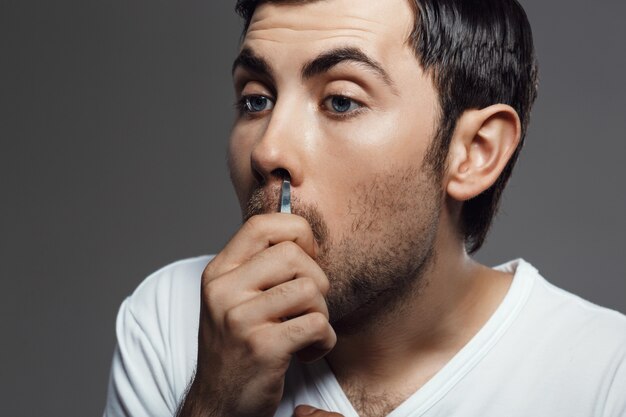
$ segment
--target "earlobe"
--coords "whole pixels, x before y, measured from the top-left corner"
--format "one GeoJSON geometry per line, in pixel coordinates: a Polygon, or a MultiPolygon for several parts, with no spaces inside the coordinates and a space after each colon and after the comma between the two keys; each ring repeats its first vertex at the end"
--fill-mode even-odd
{"type": "Polygon", "coordinates": [[[446,187],[448,195],[459,201],[466,201],[478,195],[493,185],[504,169],[515,150],[519,142],[521,134],[521,124],[516,111],[510,106],[502,104],[497,104],[478,110],[467,110],[459,119],[450,146],[448,157],[447,183],[446,187]]]}

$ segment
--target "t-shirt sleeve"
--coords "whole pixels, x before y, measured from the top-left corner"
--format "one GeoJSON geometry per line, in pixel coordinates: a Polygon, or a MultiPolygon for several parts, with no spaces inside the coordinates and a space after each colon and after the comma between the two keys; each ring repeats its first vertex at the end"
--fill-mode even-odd
{"type": "Polygon", "coordinates": [[[612,378],[612,380],[605,403],[603,417],[626,417],[626,352],[625,352],[612,378]]]}
{"type": "Polygon", "coordinates": [[[117,343],[112,362],[104,417],[160,417],[175,415],[176,407],[159,352],[159,347],[154,345],[155,341],[150,339],[131,309],[130,299],[126,299],[121,305],[117,318],[116,327],[117,343]]]}

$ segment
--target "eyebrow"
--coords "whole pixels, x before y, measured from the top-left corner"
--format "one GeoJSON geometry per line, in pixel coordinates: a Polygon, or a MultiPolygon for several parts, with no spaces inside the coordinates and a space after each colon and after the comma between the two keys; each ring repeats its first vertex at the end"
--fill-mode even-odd
{"type": "MultiPolygon", "coordinates": [[[[336,66],[344,62],[354,62],[362,64],[375,73],[382,81],[395,90],[395,86],[389,75],[379,63],[368,56],[358,48],[354,47],[344,47],[330,50],[322,53],[310,61],[304,64],[301,70],[301,77],[304,79],[309,79],[327,72],[336,66]]],[[[231,72],[234,73],[238,67],[242,67],[250,71],[268,78],[273,82],[275,78],[272,69],[268,61],[262,57],[255,54],[253,50],[247,47],[242,50],[233,63],[231,72]]]]}
{"type": "Polygon", "coordinates": [[[232,66],[231,73],[233,74],[238,67],[243,67],[249,71],[268,78],[273,82],[275,78],[271,67],[266,59],[255,54],[251,49],[246,47],[242,50],[234,61],[232,66]]]}
{"type": "Polygon", "coordinates": [[[365,54],[363,51],[355,47],[345,47],[334,49],[324,52],[304,65],[301,72],[303,79],[308,79],[327,72],[336,66],[344,62],[350,61],[362,64],[371,70],[389,86],[394,88],[394,84],[389,75],[379,63],[365,54]]]}

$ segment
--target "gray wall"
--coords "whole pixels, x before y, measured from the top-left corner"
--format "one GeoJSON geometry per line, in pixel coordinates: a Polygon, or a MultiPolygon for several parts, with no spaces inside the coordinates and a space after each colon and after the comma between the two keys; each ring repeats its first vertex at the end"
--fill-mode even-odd
{"type": "MultiPolygon", "coordinates": [[[[9,416],[84,416],[101,414],[114,342],[114,319],[120,303],[148,273],[176,259],[218,251],[239,224],[238,208],[227,177],[224,158],[232,105],[229,68],[237,46],[239,26],[230,1],[58,0],[54,1],[0,0],[0,249],[1,414],[9,416]]],[[[625,174],[626,156],[625,3],[616,1],[524,0],[534,30],[541,67],[541,88],[526,147],[504,200],[503,209],[488,242],[478,258],[492,265],[520,256],[534,263],[549,280],[594,302],[626,312],[625,174]]]]}

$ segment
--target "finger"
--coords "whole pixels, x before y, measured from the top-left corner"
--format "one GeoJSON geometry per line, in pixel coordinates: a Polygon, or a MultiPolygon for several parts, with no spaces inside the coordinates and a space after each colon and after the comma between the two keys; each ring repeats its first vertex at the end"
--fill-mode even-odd
{"type": "Polygon", "coordinates": [[[252,290],[250,289],[264,291],[293,279],[308,277],[314,280],[320,291],[325,295],[329,288],[329,281],[321,268],[300,246],[288,240],[268,248],[232,271],[224,275],[224,279],[230,279],[239,291],[252,290]]]}
{"type": "Polygon", "coordinates": [[[313,345],[319,354],[316,359],[320,359],[332,349],[336,343],[336,335],[325,316],[316,312],[297,317],[278,324],[274,323],[263,326],[257,326],[256,330],[248,334],[244,331],[241,335],[245,338],[249,351],[249,356],[266,363],[277,360],[287,363],[295,353],[313,345]]]}
{"type": "Polygon", "coordinates": [[[212,276],[218,276],[235,268],[248,260],[258,253],[278,243],[285,241],[292,241],[302,248],[310,257],[316,258],[316,244],[311,227],[305,219],[297,215],[282,213],[270,213],[251,217],[231,239],[224,248],[209,264],[207,268],[212,276]]]}
{"type": "Polygon", "coordinates": [[[269,335],[273,341],[280,340],[289,354],[294,354],[306,348],[311,347],[315,349],[319,354],[314,360],[319,359],[328,353],[335,346],[337,339],[336,335],[329,323],[327,318],[322,313],[310,313],[290,319],[284,322],[267,328],[269,335]]]}
{"type": "Polygon", "coordinates": [[[250,300],[231,309],[227,314],[229,320],[238,323],[245,323],[246,328],[250,328],[269,321],[278,323],[289,318],[315,312],[323,314],[328,320],[328,309],[323,296],[314,280],[307,277],[303,277],[283,283],[264,292],[250,300]]]}
{"type": "Polygon", "coordinates": [[[214,280],[202,280],[202,289],[205,302],[215,311],[227,311],[259,296],[262,292],[291,280],[306,277],[314,281],[323,296],[327,293],[330,285],[325,274],[318,264],[312,259],[295,243],[289,241],[280,243],[269,248],[258,254],[252,259],[224,275],[214,280]]]}
{"type": "Polygon", "coordinates": [[[314,407],[307,405],[300,405],[295,408],[294,417],[307,417],[305,416],[312,417],[344,417],[341,414],[318,409],[314,407]]]}

